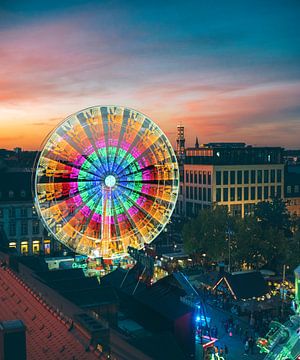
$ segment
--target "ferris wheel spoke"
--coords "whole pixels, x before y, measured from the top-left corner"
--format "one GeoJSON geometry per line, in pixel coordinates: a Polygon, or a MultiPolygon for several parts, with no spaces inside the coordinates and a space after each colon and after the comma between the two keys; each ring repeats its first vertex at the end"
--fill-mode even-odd
{"type": "Polygon", "coordinates": [[[178,167],[173,149],[164,134],[149,118],[134,110],[113,106],[97,106],[79,112],[69,117],[54,130],[46,141],[37,165],[37,175],[35,179],[36,198],[42,218],[48,229],[58,240],[73,250],[88,255],[93,255],[97,248],[100,257],[109,258],[125,255],[129,245],[139,249],[146,243],[150,243],[162,230],[169,219],[174,208],[178,192],[178,167]]]}
{"type": "Polygon", "coordinates": [[[96,155],[98,159],[99,163],[101,167],[101,171],[104,172],[102,171],[106,172],[107,170],[104,165],[101,159],[101,156],[99,155],[98,148],[95,143],[93,134],[89,126],[84,126],[84,123],[82,123],[79,117],[78,119],[82,126],[93,148],[94,152],[96,155]]]}
{"type": "MultiPolygon", "coordinates": [[[[70,169],[74,169],[76,170],[75,173],[76,173],[78,169],[78,171],[82,171],[85,173],[93,175],[98,176],[98,174],[94,172],[89,170],[83,169],[79,166],[78,166],[73,163],[66,164],[60,161],[58,161],[54,159],[47,157],[43,156],[43,160],[44,158],[47,164],[48,160],[52,162],[50,163],[54,163],[58,166],[66,166],[70,168],[70,169]]],[[[57,171],[57,169],[54,169],[53,172],[57,171]]],[[[61,171],[63,170],[62,168],[61,171]]],[[[74,180],[73,178],[72,180],[74,180]]],[[[49,167],[49,164],[48,165],[49,167]]]]}

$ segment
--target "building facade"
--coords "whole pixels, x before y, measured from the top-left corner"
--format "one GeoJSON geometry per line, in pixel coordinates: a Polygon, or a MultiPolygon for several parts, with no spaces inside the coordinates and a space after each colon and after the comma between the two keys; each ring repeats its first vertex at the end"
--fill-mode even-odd
{"type": "Polygon", "coordinates": [[[27,255],[40,254],[50,255],[54,251],[59,250],[60,245],[51,238],[40,220],[33,205],[32,186],[32,173],[30,170],[20,169],[16,170],[10,169],[11,170],[1,171],[0,178],[0,242],[1,246],[15,250],[17,254],[27,255]]]}
{"type": "Polygon", "coordinates": [[[295,216],[300,217],[300,165],[291,165],[293,166],[288,166],[286,167],[285,176],[285,199],[287,208],[292,215],[295,216]]]}
{"type": "Polygon", "coordinates": [[[190,148],[186,149],[186,153],[185,160],[181,174],[180,191],[176,213],[188,217],[197,215],[200,209],[210,207],[214,204],[227,206],[230,213],[243,217],[248,214],[252,213],[255,205],[259,202],[268,200],[275,197],[284,198],[284,166],[282,154],[283,148],[267,147],[257,147],[247,146],[243,143],[212,143],[196,148],[190,148]]]}

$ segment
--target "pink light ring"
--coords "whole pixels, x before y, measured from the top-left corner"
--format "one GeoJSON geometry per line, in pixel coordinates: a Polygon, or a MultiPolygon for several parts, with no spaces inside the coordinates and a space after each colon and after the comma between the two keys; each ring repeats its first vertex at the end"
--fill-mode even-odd
{"type": "Polygon", "coordinates": [[[90,155],[94,152],[94,149],[92,145],[88,146],[88,147],[84,149],[84,154],[89,156],[90,155]]]}
{"type": "Polygon", "coordinates": [[[80,166],[85,162],[85,158],[81,155],[80,155],[74,160],[73,164],[74,162],[74,165],[80,166]]]}
{"type": "Polygon", "coordinates": [[[79,174],[80,170],[75,168],[72,168],[70,175],[70,178],[73,179],[77,179],[79,174]]]}
{"type": "Polygon", "coordinates": [[[142,207],[146,200],[147,199],[143,196],[141,196],[136,200],[138,201],[136,201],[138,205],[142,207]]]}
{"type": "Polygon", "coordinates": [[[94,213],[92,216],[92,220],[98,223],[101,223],[102,216],[99,214],[95,212],[94,213]]]}
{"type": "Polygon", "coordinates": [[[141,152],[135,147],[131,150],[131,154],[132,154],[134,158],[138,158],[141,154],[141,152]]]}
{"type": "Polygon", "coordinates": [[[110,138],[108,142],[109,146],[118,146],[118,139],[110,138]]]}
{"type": "Polygon", "coordinates": [[[134,206],[132,206],[132,207],[128,209],[128,212],[130,216],[133,216],[139,212],[138,208],[137,208],[134,206]]]}
{"type": "Polygon", "coordinates": [[[71,182],[70,185],[70,195],[74,195],[77,191],[78,193],[78,183],[76,182],[71,182]]]}
{"type": "Polygon", "coordinates": [[[98,149],[100,149],[106,147],[105,139],[103,138],[99,140],[98,140],[95,142],[98,149]]]}
{"type": "Polygon", "coordinates": [[[152,180],[154,179],[153,175],[150,170],[147,170],[143,172],[142,175],[142,179],[145,180],[152,180]]]}
{"type": "Polygon", "coordinates": [[[119,223],[125,221],[127,217],[126,216],[124,213],[123,214],[119,214],[117,217],[118,224],[119,223]]]}
{"type": "Polygon", "coordinates": [[[88,217],[90,215],[91,211],[91,209],[86,205],[84,205],[80,211],[85,217],[88,217]]]}
{"type": "Polygon", "coordinates": [[[143,184],[142,187],[141,192],[144,193],[148,194],[151,193],[151,185],[149,184],[143,184]]]}
{"type": "Polygon", "coordinates": [[[79,193],[78,195],[73,198],[74,199],[74,203],[75,203],[77,207],[81,205],[83,202],[82,198],[81,197],[79,193]]]}
{"type": "Polygon", "coordinates": [[[123,140],[120,145],[120,146],[123,150],[128,151],[130,147],[131,144],[130,144],[123,140]]]}

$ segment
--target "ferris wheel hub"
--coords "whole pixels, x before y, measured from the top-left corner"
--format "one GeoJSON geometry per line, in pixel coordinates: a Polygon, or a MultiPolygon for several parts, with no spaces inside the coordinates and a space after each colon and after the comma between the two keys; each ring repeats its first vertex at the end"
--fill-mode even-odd
{"type": "Polygon", "coordinates": [[[107,175],[109,176],[106,176],[105,180],[105,184],[106,186],[111,188],[115,186],[116,182],[116,180],[115,176],[111,175],[107,175]]]}

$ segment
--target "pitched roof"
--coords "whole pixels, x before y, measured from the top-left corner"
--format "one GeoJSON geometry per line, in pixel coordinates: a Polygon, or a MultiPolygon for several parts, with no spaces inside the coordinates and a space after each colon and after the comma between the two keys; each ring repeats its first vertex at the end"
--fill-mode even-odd
{"type": "Polygon", "coordinates": [[[80,338],[78,334],[74,335],[71,331],[68,330],[69,325],[64,322],[42,303],[37,295],[23,283],[17,279],[13,273],[0,267],[0,318],[4,321],[17,319],[22,321],[25,325],[27,330],[26,333],[27,358],[32,360],[49,359],[49,360],[56,359],[96,359],[96,355],[92,352],[86,352],[85,346],[81,344],[85,341],[80,338]]]}
{"type": "Polygon", "coordinates": [[[269,290],[268,286],[266,282],[261,273],[257,271],[251,272],[244,272],[233,274],[225,273],[225,275],[215,284],[214,289],[223,281],[225,282],[232,294],[236,299],[249,299],[255,297],[255,298],[260,297],[267,294],[269,290]]]}

